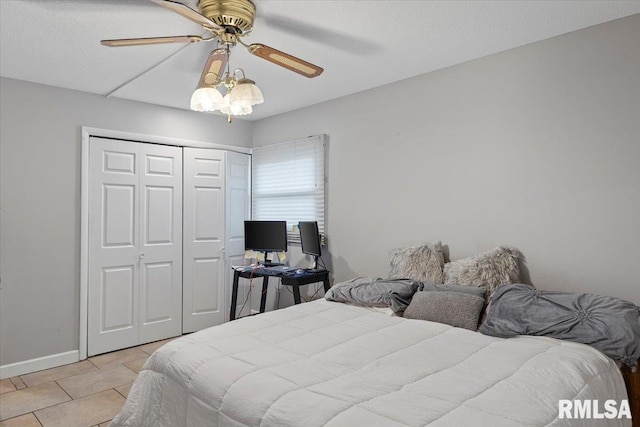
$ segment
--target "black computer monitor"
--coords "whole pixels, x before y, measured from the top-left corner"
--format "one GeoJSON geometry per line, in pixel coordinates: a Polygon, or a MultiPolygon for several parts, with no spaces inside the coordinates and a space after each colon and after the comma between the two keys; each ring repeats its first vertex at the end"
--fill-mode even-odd
{"type": "Polygon", "coordinates": [[[263,265],[267,266],[280,265],[276,262],[270,262],[268,259],[268,252],[282,252],[287,251],[287,232],[286,221],[245,221],[244,226],[245,250],[251,250],[264,253],[264,260],[263,265]]]}
{"type": "Polygon", "coordinates": [[[302,221],[298,223],[300,232],[301,248],[303,253],[313,256],[314,261],[312,269],[317,269],[318,267],[317,263],[320,256],[321,258],[321,238],[319,232],[318,223],[315,221],[302,221]]]}

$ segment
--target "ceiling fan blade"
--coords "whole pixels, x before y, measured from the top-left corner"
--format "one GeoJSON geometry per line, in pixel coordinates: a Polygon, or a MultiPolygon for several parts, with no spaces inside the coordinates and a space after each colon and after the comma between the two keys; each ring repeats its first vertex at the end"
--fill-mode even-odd
{"type": "Polygon", "coordinates": [[[179,14],[188,19],[194,22],[199,24],[208,29],[217,30],[222,30],[222,27],[221,27],[213,21],[196,11],[185,5],[179,2],[171,0],[150,0],[153,2],[174,12],[179,14]]]}
{"type": "Polygon", "coordinates": [[[199,42],[203,40],[202,37],[194,35],[188,35],[186,36],[168,36],[162,37],[140,38],[121,39],[101,40],[101,44],[105,46],[113,47],[130,46],[145,45],[169,43],[176,43],[199,42]]]}
{"type": "Polygon", "coordinates": [[[219,48],[212,51],[205,65],[199,82],[198,87],[212,87],[224,71],[228,61],[228,56],[225,48],[219,48]]]}
{"type": "Polygon", "coordinates": [[[250,53],[302,75],[306,77],[311,78],[319,76],[324,70],[318,66],[263,44],[256,43],[248,46],[250,53]]]}

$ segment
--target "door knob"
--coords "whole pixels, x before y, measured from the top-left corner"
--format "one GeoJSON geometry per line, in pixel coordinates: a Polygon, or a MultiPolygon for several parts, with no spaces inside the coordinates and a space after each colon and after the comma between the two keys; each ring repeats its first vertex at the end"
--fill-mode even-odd
{"type": "Polygon", "coordinates": [[[145,255],[144,253],[140,253],[139,255],[139,259],[144,259],[145,255]]]}
{"type": "Polygon", "coordinates": [[[220,251],[222,252],[220,253],[225,253],[226,251],[227,250],[223,247],[223,249],[222,247],[220,251]]]}

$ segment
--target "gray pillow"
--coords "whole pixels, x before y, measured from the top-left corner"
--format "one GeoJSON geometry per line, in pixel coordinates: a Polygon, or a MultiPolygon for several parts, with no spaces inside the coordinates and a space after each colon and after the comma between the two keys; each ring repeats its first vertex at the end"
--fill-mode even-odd
{"type": "Polygon", "coordinates": [[[444,282],[443,268],[444,266],[444,256],[441,241],[433,245],[429,244],[414,247],[396,248],[391,251],[389,257],[391,268],[389,278],[396,278],[409,279],[421,281],[428,281],[439,284],[444,282]]]}
{"type": "Polygon", "coordinates": [[[484,304],[484,298],[470,294],[458,292],[417,292],[404,313],[404,318],[417,319],[437,322],[476,331],[480,314],[484,304]]]}
{"type": "Polygon", "coordinates": [[[471,286],[453,285],[435,284],[428,282],[424,282],[424,287],[422,290],[426,292],[456,292],[469,294],[477,296],[484,298],[486,293],[485,289],[480,287],[471,286]]]}
{"type": "Polygon", "coordinates": [[[325,299],[329,301],[353,303],[358,305],[378,307],[389,307],[396,313],[404,311],[411,301],[412,297],[416,291],[422,289],[422,282],[405,279],[399,279],[395,280],[389,279],[356,278],[346,282],[340,283],[330,289],[325,295],[325,299]]]}
{"type": "Polygon", "coordinates": [[[444,269],[444,284],[451,285],[456,284],[460,285],[484,287],[489,294],[493,293],[497,287],[503,284],[519,283],[520,279],[519,262],[521,254],[517,249],[505,246],[500,246],[492,250],[475,256],[455,261],[445,264],[444,269]]]}
{"type": "Polygon", "coordinates": [[[518,284],[501,287],[494,293],[488,313],[487,318],[479,330],[483,334],[506,338],[518,335],[529,335],[546,336],[590,345],[601,351],[610,357],[630,366],[634,365],[640,356],[640,308],[633,303],[616,298],[591,294],[580,294],[537,290],[527,285],[518,284]]]}

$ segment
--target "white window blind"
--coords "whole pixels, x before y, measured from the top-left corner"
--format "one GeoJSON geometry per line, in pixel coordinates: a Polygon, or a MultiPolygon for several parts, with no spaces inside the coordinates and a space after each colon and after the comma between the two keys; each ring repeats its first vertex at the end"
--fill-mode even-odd
{"type": "Polygon", "coordinates": [[[254,148],[252,158],[252,219],[257,220],[287,220],[288,241],[299,241],[299,233],[292,228],[300,221],[318,221],[320,233],[324,236],[325,228],[325,145],[323,136],[314,136],[298,140],[254,148]]]}

